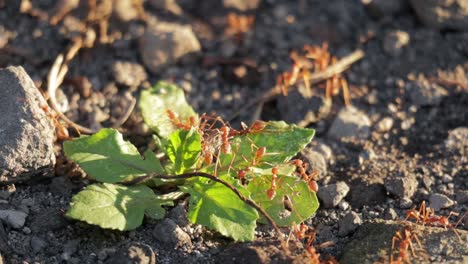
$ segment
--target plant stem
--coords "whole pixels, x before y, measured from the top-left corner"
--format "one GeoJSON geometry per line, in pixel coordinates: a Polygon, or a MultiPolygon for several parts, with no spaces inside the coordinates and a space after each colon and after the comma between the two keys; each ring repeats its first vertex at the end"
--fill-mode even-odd
{"type": "Polygon", "coordinates": [[[278,235],[281,243],[281,246],[286,253],[289,254],[289,249],[284,239],[284,235],[278,226],[270,215],[259,205],[251,199],[244,196],[235,186],[228,182],[213,175],[207,173],[201,172],[193,172],[176,175],[168,175],[154,174],[154,173],[144,176],[136,178],[128,182],[123,182],[120,184],[127,185],[133,185],[141,183],[154,178],[163,179],[186,179],[196,177],[201,177],[210,179],[223,185],[230,189],[233,192],[245,203],[256,209],[259,213],[263,215],[273,227],[278,235]]]}

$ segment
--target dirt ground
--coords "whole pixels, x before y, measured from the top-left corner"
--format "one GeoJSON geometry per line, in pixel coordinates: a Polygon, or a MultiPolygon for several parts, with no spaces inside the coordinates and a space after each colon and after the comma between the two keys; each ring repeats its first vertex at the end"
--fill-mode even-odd
{"type": "MultiPolygon", "coordinates": [[[[305,1],[269,0],[242,11],[219,1],[177,1],[179,5],[157,3],[174,1],[147,1],[143,4],[144,13],[137,13],[130,20],[115,10],[110,16],[107,41],[82,48],[70,64],[70,69],[56,97],[68,117],[78,124],[95,129],[112,126],[125,111],[130,98],[138,98],[139,92],[159,80],[167,80],[182,86],[189,102],[199,113],[215,112],[227,119],[240,110],[246,110],[230,122],[237,127],[242,120],[248,123],[254,118],[302,123],[317,130],[314,141],[329,146],[330,156],[324,155],[325,167],[318,183],[321,187],[344,181],[349,188],[349,192],[336,208],[322,208],[306,222],[317,229],[317,244],[332,241],[333,245],[320,250],[321,256],[330,256],[343,261],[347,245],[353,241],[353,231],[338,235],[345,216],[354,211],[362,221],[380,219],[401,221],[408,209],[424,201],[436,203],[434,193],[449,199],[437,213],[444,216],[453,211],[462,215],[467,211],[468,138],[466,130],[456,128],[468,127],[468,30],[447,28],[435,29],[422,23],[405,0],[401,6],[385,9],[383,14],[357,0],[305,1]],[[361,48],[365,56],[343,73],[350,86],[351,103],[369,120],[367,135],[338,139],[330,134],[339,112],[346,108],[341,95],[334,97],[332,106],[313,120],[307,120],[303,110],[316,107],[311,100],[292,92],[289,99],[279,94],[260,107],[245,109],[246,104],[274,87],[279,74],[291,68],[290,51],[302,49],[304,45],[319,45],[328,41],[332,55],[341,58],[361,48]],[[191,26],[201,45],[198,54],[191,59],[178,61],[155,72],[144,63],[139,40],[154,20],[174,22],[191,26]],[[253,15],[255,20],[250,30],[239,41],[225,35],[226,15],[231,12],[253,15]],[[390,183],[404,179],[411,179],[410,186],[393,192],[390,183]],[[131,62],[133,67],[119,71],[118,63],[131,62]]],[[[129,243],[136,242],[149,245],[156,255],[157,263],[237,263],[241,262],[252,263],[289,263],[277,248],[272,230],[264,226],[257,231],[259,241],[251,244],[235,243],[215,233],[192,224],[179,225],[190,237],[191,242],[178,246],[156,239],[153,234],[158,221],[146,220],[142,227],[130,232],[109,231],[62,217],[73,195],[89,182],[60,156],[60,144],[57,143],[58,162],[55,178],[43,181],[2,187],[9,194],[1,197],[0,209],[20,209],[28,214],[25,226],[18,230],[5,225],[0,234],[8,245],[7,252],[1,251],[5,263],[117,263],[113,256],[128,249],[129,243]]],[[[22,65],[40,89],[45,91],[47,75],[57,55],[64,52],[83,27],[93,27],[99,40],[99,23],[81,24],[86,16],[87,1],[82,1],[53,26],[49,19],[59,12],[54,0],[33,1],[33,8],[45,13],[48,17],[32,12],[20,12],[20,0],[0,1],[0,67],[22,65]]],[[[133,143],[143,148],[149,140],[148,128],[142,125],[140,110],[136,109],[121,129],[133,143]]],[[[313,87],[314,96],[322,101],[326,94],[322,83],[313,87]]],[[[459,263],[468,258],[466,249],[462,260],[443,256],[432,261],[459,263]]],[[[183,217],[184,206],[171,210],[169,218],[183,217]]],[[[466,231],[466,216],[456,228],[466,231]]]]}

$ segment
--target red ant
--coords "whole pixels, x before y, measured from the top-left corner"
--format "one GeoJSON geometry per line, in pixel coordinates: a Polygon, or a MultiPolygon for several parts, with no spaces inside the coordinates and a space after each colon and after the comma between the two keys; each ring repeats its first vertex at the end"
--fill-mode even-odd
{"type": "MultiPolygon", "coordinates": [[[[297,225],[293,225],[291,232],[288,238],[288,242],[292,233],[297,240],[307,239],[305,249],[312,264],[318,264],[322,263],[337,264],[338,262],[333,258],[324,261],[320,261],[320,255],[317,251],[313,245],[316,235],[316,233],[314,229],[302,223],[303,224],[297,225]]],[[[321,248],[329,246],[333,244],[332,242],[326,242],[319,245],[318,248],[321,248]]]]}
{"type": "Polygon", "coordinates": [[[314,180],[318,174],[318,170],[314,170],[311,174],[307,174],[306,172],[308,167],[308,164],[299,159],[295,159],[297,160],[294,160],[294,164],[298,170],[301,177],[301,179],[306,181],[310,190],[316,192],[318,191],[318,185],[316,181],[314,180]]]}
{"type": "Polygon", "coordinates": [[[277,182],[277,176],[279,172],[279,170],[277,167],[273,167],[271,171],[272,173],[272,178],[271,185],[270,189],[267,190],[267,196],[269,200],[271,200],[276,196],[277,182]]]}
{"type": "Polygon", "coordinates": [[[188,119],[188,124],[183,124],[185,123],[181,122],[177,114],[171,110],[170,109],[166,109],[166,113],[170,120],[173,126],[180,129],[189,130],[192,126],[196,125],[195,117],[193,117],[193,116],[188,119]]]}
{"type": "Polygon", "coordinates": [[[45,104],[40,106],[42,110],[46,113],[47,117],[51,119],[52,120],[56,130],[56,134],[58,139],[61,140],[66,140],[70,139],[69,134],[67,128],[62,125],[56,118],[47,104],[45,104]]]}
{"type": "Polygon", "coordinates": [[[390,264],[410,263],[409,258],[407,254],[407,250],[410,249],[413,257],[416,256],[413,245],[413,239],[415,240],[420,248],[422,248],[421,244],[416,234],[407,226],[406,226],[403,233],[401,231],[397,231],[395,235],[393,236],[392,240],[392,244],[390,256],[390,264]],[[398,256],[396,260],[394,260],[394,256],[393,252],[395,248],[396,241],[400,241],[398,248],[398,256]]]}

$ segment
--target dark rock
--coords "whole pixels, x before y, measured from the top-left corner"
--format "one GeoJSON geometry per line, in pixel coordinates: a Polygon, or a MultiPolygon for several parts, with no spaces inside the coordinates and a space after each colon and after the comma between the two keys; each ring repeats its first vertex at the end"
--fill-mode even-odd
{"type": "Polygon", "coordinates": [[[19,229],[23,227],[25,223],[27,215],[25,212],[17,210],[0,210],[0,219],[5,223],[12,227],[12,228],[19,229]]]}
{"type": "Polygon", "coordinates": [[[165,67],[173,65],[182,60],[189,60],[194,58],[194,55],[200,52],[201,46],[190,26],[185,26],[180,24],[170,23],[158,21],[154,23],[149,24],[144,34],[140,39],[139,46],[140,55],[146,67],[153,73],[158,74],[165,67]]]}
{"type": "Polygon", "coordinates": [[[247,244],[243,243],[230,246],[221,252],[215,259],[215,263],[235,263],[252,264],[281,263],[309,263],[297,260],[293,262],[291,258],[285,254],[283,250],[281,250],[279,243],[270,243],[255,242],[247,244]]]}
{"type": "Polygon", "coordinates": [[[361,208],[366,205],[370,206],[384,203],[386,198],[385,191],[383,184],[377,183],[371,183],[364,179],[362,180],[358,180],[352,183],[352,189],[349,195],[348,201],[349,201],[353,208],[361,208]]]}
{"type": "MultiPolygon", "coordinates": [[[[8,236],[5,230],[2,222],[0,220],[0,252],[4,257],[6,253],[10,252],[10,248],[8,242],[8,236]]],[[[1,264],[1,260],[0,262],[1,264]]]]}
{"type": "Polygon", "coordinates": [[[319,179],[327,174],[327,163],[325,159],[321,153],[312,150],[308,148],[306,148],[300,153],[304,156],[311,167],[311,169],[317,170],[319,173],[318,175],[319,179]]]}
{"type": "MultiPolygon", "coordinates": [[[[392,239],[397,231],[403,232],[405,226],[402,222],[396,221],[373,220],[365,222],[357,231],[354,235],[352,240],[345,245],[342,256],[339,262],[344,264],[351,263],[374,263],[389,259],[389,253],[392,239]]],[[[410,256],[410,263],[431,263],[426,257],[430,256],[432,260],[442,256],[445,261],[455,263],[463,263],[468,253],[465,243],[468,238],[468,231],[464,230],[456,230],[460,235],[460,240],[456,233],[452,230],[412,224],[408,225],[421,242],[422,248],[420,250],[416,242],[412,245],[419,251],[421,250],[428,254],[418,254],[414,257],[410,256]]]]}
{"type": "Polygon", "coordinates": [[[328,132],[328,137],[339,140],[348,139],[367,139],[370,134],[370,128],[371,122],[368,116],[364,112],[360,111],[354,107],[350,106],[341,110],[333,122],[328,132]]]}
{"type": "Polygon", "coordinates": [[[351,210],[344,218],[339,221],[339,228],[338,235],[341,236],[346,236],[350,234],[356,230],[362,223],[361,217],[356,213],[352,211],[351,210]]]}
{"type": "Polygon", "coordinates": [[[350,189],[348,185],[344,182],[338,182],[335,184],[327,185],[320,188],[317,194],[321,201],[322,201],[322,205],[326,208],[331,208],[336,207],[347,194],[348,193],[350,189]]]}
{"type": "Polygon", "coordinates": [[[456,200],[458,204],[464,204],[468,203],[468,190],[461,190],[457,192],[456,196],[456,200]]]}
{"type": "Polygon", "coordinates": [[[36,254],[40,252],[45,248],[49,245],[48,244],[46,241],[39,237],[34,236],[31,238],[30,245],[32,250],[34,254],[36,254]]]}
{"type": "Polygon", "coordinates": [[[465,0],[411,0],[410,2],[416,14],[421,22],[427,26],[437,29],[452,29],[465,31],[468,30],[468,2],[465,0]]]}
{"type": "Polygon", "coordinates": [[[32,217],[32,221],[30,225],[29,225],[31,229],[34,233],[46,231],[51,231],[63,228],[67,225],[67,221],[61,212],[56,209],[50,208],[42,210],[39,214],[32,217]]]}
{"type": "Polygon", "coordinates": [[[444,208],[448,208],[454,205],[454,203],[450,198],[445,195],[437,193],[434,193],[433,195],[432,193],[429,199],[429,207],[437,211],[444,208]]]}
{"type": "Polygon", "coordinates": [[[75,187],[75,186],[69,178],[65,176],[60,176],[62,177],[57,177],[53,178],[49,186],[49,189],[52,193],[62,195],[69,195],[75,187]]]}
{"type": "Polygon", "coordinates": [[[0,131],[0,181],[24,181],[29,179],[35,175],[52,175],[55,162],[55,156],[53,151],[54,133],[54,127],[51,120],[41,107],[48,105],[37,88],[22,67],[8,67],[4,69],[0,69],[0,114],[0,122],[1,126],[0,131]]]}
{"type": "Polygon", "coordinates": [[[116,61],[111,66],[114,79],[119,84],[125,85],[131,87],[135,87],[139,86],[142,82],[146,81],[148,77],[146,72],[143,66],[137,63],[121,61],[116,61]]]}
{"type": "Polygon", "coordinates": [[[405,11],[410,8],[409,7],[408,2],[405,0],[390,0],[392,1],[384,0],[363,0],[362,2],[365,6],[368,12],[373,16],[377,18],[388,17],[401,13],[405,11]]]}
{"type": "Polygon", "coordinates": [[[301,126],[307,126],[308,124],[317,122],[326,117],[330,113],[331,107],[331,103],[326,100],[323,96],[309,95],[307,89],[304,85],[300,85],[295,89],[290,89],[287,96],[279,96],[277,103],[277,108],[283,120],[289,123],[295,123],[301,126]]]}
{"type": "Polygon", "coordinates": [[[167,217],[174,221],[178,226],[182,226],[183,227],[188,225],[189,223],[188,219],[187,218],[187,212],[184,205],[180,204],[176,206],[171,210],[170,210],[167,217]]]}
{"type": "Polygon", "coordinates": [[[408,174],[403,177],[401,176],[394,176],[385,178],[385,182],[384,185],[387,191],[393,195],[394,195],[400,198],[411,198],[414,194],[416,191],[418,186],[418,182],[416,178],[413,174],[408,174]]]}
{"type": "Polygon", "coordinates": [[[153,236],[158,240],[162,242],[167,244],[172,247],[178,247],[191,246],[192,244],[190,236],[179,227],[173,220],[166,218],[156,225],[153,231],[153,236]]]}
{"type": "Polygon", "coordinates": [[[105,263],[108,264],[156,264],[156,256],[152,248],[148,245],[140,243],[132,243],[125,246],[120,250],[117,251],[115,255],[108,259],[105,263]]]}

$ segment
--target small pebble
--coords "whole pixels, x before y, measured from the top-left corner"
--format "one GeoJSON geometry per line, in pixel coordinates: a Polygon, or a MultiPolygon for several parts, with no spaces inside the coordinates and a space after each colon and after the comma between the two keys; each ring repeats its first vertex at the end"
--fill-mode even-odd
{"type": "Polygon", "coordinates": [[[400,200],[399,207],[403,209],[407,209],[411,208],[412,204],[413,206],[413,201],[409,198],[405,197],[400,200]]]}
{"type": "Polygon", "coordinates": [[[318,196],[322,201],[325,208],[331,208],[336,207],[347,194],[348,193],[350,189],[348,185],[344,182],[338,182],[335,184],[333,184],[325,186],[320,188],[317,194],[318,196]]]}
{"type": "Polygon", "coordinates": [[[352,211],[351,210],[344,218],[340,220],[339,224],[339,228],[338,235],[340,236],[344,236],[348,235],[356,230],[362,223],[361,217],[356,213],[352,211]]]}
{"type": "Polygon", "coordinates": [[[429,207],[433,208],[436,212],[437,211],[441,209],[448,208],[454,205],[454,201],[445,195],[438,193],[434,193],[436,194],[432,194],[429,199],[429,207]]]}
{"type": "Polygon", "coordinates": [[[394,121],[393,119],[389,117],[386,117],[377,123],[377,131],[382,133],[390,131],[390,130],[393,126],[394,121]]]}

